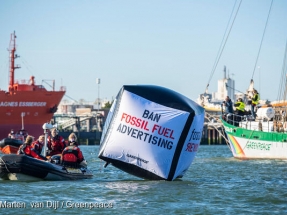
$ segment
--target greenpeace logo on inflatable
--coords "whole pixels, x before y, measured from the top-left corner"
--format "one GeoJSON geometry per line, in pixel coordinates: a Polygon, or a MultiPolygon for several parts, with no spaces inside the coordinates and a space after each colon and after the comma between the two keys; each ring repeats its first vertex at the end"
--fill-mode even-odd
{"type": "Polygon", "coordinates": [[[130,154],[125,155],[130,158],[133,158],[145,163],[148,163],[149,161],[143,159],[137,156],[132,155],[130,154]]]}
{"type": "Polygon", "coordinates": [[[159,123],[161,116],[160,114],[157,114],[148,110],[144,110],[141,118],[127,114],[128,113],[122,113],[121,118],[121,122],[117,128],[117,131],[139,140],[161,147],[165,148],[169,150],[172,149],[173,143],[170,139],[174,140],[173,133],[174,131],[171,129],[163,127],[155,123],[159,123]]]}

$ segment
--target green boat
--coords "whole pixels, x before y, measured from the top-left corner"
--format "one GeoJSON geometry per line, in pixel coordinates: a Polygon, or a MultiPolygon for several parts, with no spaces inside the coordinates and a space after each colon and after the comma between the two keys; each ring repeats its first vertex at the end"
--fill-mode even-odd
{"type": "Polygon", "coordinates": [[[228,122],[222,118],[221,119],[224,127],[224,131],[226,135],[228,142],[229,147],[232,153],[235,158],[244,159],[287,159],[287,135],[286,130],[283,125],[285,125],[278,120],[272,119],[272,121],[262,120],[254,121],[250,121],[246,118],[237,124],[239,126],[235,126],[232,120],[228,122]]]}

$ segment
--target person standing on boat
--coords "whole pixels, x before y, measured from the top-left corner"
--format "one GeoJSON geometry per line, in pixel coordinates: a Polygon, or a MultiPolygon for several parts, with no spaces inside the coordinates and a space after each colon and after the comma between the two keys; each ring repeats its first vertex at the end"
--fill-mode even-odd
{"type": "Polygon", "coordinates": [[[236,111],[235,114],[241,116],[243,116],[245,112],[245,103],[244,103],[242,98],[238,98],[237,102],[233,105],[236,107],[236,111]]]}
{"type": "Polygon", "coordinates": [[[87,167],[87,164],[85,160],[84,159],[82,152],[78,146],[77,139],[75,133],[71,133],[69,136],[69,146],[68,146],[63,150],[62,155],[62,163],[64,166],[75,167],[87,167]]]}
{"type": "Polygon", "coordinates": [[[51,134],[47,139],[47,146],[49,151],[48,155],[51,156],[58,154],[61,154],[65,147],[66,146],[64,138],[62,136],[58,135],[56,128],[54,128],[51,130],[51,134]]]}
{"type": "Polygon", "coordinates": [[[44,135],[40,135],[38,139],[39,140],[34,141],[31,145],[31,146],[34,150],[36,152],[39,154],[41,154],[43,146],[44,146],[45,137],[44,135]]]}
{"type": "Polygon", "coordinates": [[[251,99],[251,113],[253,117],[254,121],[255,120],[257,115],[256,115],[255,111],[255,107],[258,105],[260,98],[258,91],[255,89],[253,89],[253,95],[251,99]]]}
{"type": "Polygon", "coordinates": [[[225,106],[225,112],[226,114],[233,113],[233,105],[232,100],[228,97],[230,96],[226,96],[224,103],[223,101],[223,106],[225,106]]]}
{"type": "Polygon", "coordinates": [[[233,105],[232,100],[228,97],[230,96],[226,96],[225,101],[224,100],[222,104],[224,107],[224,112],[223,119],[224,119],[228,122],[232,122],[232,115],[234,111],[233,109],[233,105]]]}
{"type": "Polygon", "coordinates": [[[47,161],[46,160],[48,159],[42,156],[42,155],[37,153],[32,147],[31,145],[34,139],[32,136],[28,135],[26,139],[25,143],[20,146],[18,151],[17,153],[18,155],[22,154],[38,159],[47,161]]]}

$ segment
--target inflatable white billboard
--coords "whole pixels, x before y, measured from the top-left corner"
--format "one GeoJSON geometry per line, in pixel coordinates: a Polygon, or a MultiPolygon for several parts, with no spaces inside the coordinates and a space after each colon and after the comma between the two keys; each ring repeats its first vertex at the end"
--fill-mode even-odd
{"type": "Polygon", "coordinates": [[[204,109],[195,102],[176,92],[163,87],[147,85],[136,85],[132,86],[123,86],[113,103],[104,126],[99,153],[99,158],[107,162],[105,166],[110,163],[114,166],[126,172],[142,178],[154,180],[166,180],[171,181],[177,178],[182,177],[191,164],[196,154],[201,138],[204,120],[204,109]]]}

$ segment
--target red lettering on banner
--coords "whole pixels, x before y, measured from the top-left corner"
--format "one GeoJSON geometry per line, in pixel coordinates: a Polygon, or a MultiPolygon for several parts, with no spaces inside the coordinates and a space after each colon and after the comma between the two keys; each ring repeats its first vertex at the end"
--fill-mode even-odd
{"type": "Polygon", "coordinates": [[[171,139],[174,139],[173,135],[172,137],[173,133],[173,130],[172,130],[168,128],[163,127],[159,125],[155,124],[152,129],[153,134],[156,130],[158,134],[171,139]]]}
{"type": "Polygon", "coordinates": [[[192,152],[197,152],[199,144],[189,143],[188,142],[187,147],[185,151],[192,152]]]}
{"type": "Polygon", "coordinates": [[[143,129],[147,131],[149,131],[148,126],[148,121],[143,120],[134,116],[128,115],[130,114],[123,113],[121,119],[121,121],[127,122],[126,123],[143,129]]]}

